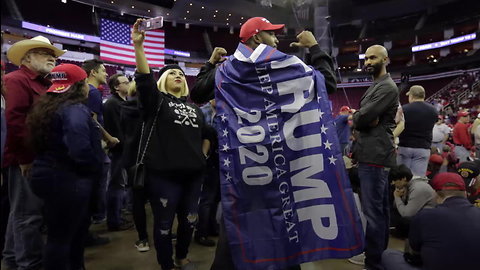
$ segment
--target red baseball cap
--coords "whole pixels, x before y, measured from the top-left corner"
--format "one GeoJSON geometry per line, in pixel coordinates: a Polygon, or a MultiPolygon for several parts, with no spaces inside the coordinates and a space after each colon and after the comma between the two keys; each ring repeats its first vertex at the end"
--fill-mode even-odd
{"type": "Polygon", "coordinates": [[[432,154],[429,159],[429,162],[437,164],[442,164],[443,162],[443,157],[441,155],[437,154],[432,154]]]}
{"type": "Polygon", "coordinates": [[[285,24],[271,24],[266,18],[260,17],[253,17],[249,19],[241,26],[240,33],[239,37],[240,37],[242,42],[245,42],[253,36],[261,31],[276,31],[277,33],[284,28],[285,24]]]}
{"type": "Polygon", "coordinates": [[[469,113],[465,111],[460,111],[459,113],[458,111],[457,117],[460,118],[461,117],[465,117],[469,115],[469,113]]]}
{"type": "Polygon", "coordinates": [[[462,177],[458,174],[449,172],[443,172],[445,173],[440,173],[435,176],[432,181],[431,184],[434,190],[458,190],[462,191],[466,190],[465,183],[465,182],[462,177]]]}
{"type": "Polygon", "coordinates": [[[340,112],[349,111],[350,113],[351,109],[349,106],[343,106],[340,108],[340,112]]]}
{"type": "Polygon", "coordinates": [[[61,64],[52,69],[51,74],[52,86],[46,91],[52,93],[63,93],[69,90],[70,86],[74,84],[87,78],[86,72],[80,67],[76,65],[72,64],[61,64]]]}

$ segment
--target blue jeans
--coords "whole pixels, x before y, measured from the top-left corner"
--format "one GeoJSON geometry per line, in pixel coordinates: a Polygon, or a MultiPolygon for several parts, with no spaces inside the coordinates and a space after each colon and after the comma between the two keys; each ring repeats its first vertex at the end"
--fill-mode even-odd
{"type": "Polygon", "coordinates": [[[358,167],[358,174],[360,181],[360,194],[363,212],[367,222],[365,238],[365,252],[366,258],[365,263],[366,269],[372,270],[383,269],[381,265],[381,256],[383,251],[387,248],[389,236],[389,187],[388,180],[389,168],[384,168],[376,167],[360,163],[358,167]]]}
{"type": "Polygon", "coordinates": [[[382,256],[382,263],[384,267],[385,270],[421,270],[421,268],[411,265],[407,262],[405,261],[404,257],[404,253],[398,250],[388,249],[386,250],[385,250],[382,256]]]}
{"type": "Polygon", "coordinates": [[[19,270],[30,269],[37,269],[41,267],[42,261],[43,242],[40,231],[43,221],[42,208],[43,210],[43,201],[32,192],[29,180],[22,176],[19,166],[12,166],[8,168],[8,191],[10,206],[9,220],[7,226],[5,241],[5,245],[3,253],[5,264],[11,267],[15,267],[19,270]]]}
{"type": "Polygon", "coordinates": [[[177,233],[176,253],[175,256],[178,259],[183,259],[187,257],[188,251],[192,236],[198,217],[197,212],[201,186],[201,173],[193,174],[189,176],[174,175],[172,174],[166,175],[154,170],[147,169],[145,189],[149,198],[153,213],[154,219],[154,239],[157,256],[157,260],[163,270],[169,270],[175,267],[172,259],[173,253],[171,230],[176,213],[177,215],[178,224],[177,233]]]}
{"type": "Polygon", "coordinates": [[[400,146],[398,150],[398,154],[397,163],[406,165],[411,171],[414,176],[426,176],[426,173],[431,150],[429,149],[404,147],[400,146]]]}
{"type": "Polygon", "coordinates": [[[31,183],[33,191],[44,200],[45,206],[45,218],[48,229],[47,240],[44,257],[44,270],[76,270],[83,269],[84,265],[84,245],[90,223],[90,218],[89,211],[94,183],[93,177],[79,176],[60,167],[35,166],[32,171],[32,178],[31,183]]]}

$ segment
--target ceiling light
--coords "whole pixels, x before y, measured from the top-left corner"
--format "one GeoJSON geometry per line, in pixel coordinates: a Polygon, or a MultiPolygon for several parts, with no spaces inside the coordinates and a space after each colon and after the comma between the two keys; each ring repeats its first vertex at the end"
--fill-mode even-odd
{"type": "Polygon", "coordinates": [[[191,6],[194,4],[190,3],[190,7],[191,6]]]}
{"type": "Polygon", "coordinates": [[[215,10],[216,13],[218,13],[218,10],[215,10]]]}
{"type": "Polygon", "coordinates": [[[242,24],[243,23],[239,23],[240,27],[242,24]]]}
{"type": "Polygon", "coordinates": [[[229,24],[230,23],[226,23],[227,27],[229,24]]]}
{"type": "Polygon", "coordinates": [[[200,18],[199,21],[202,21],[202,18],[200,18]]]}
{"type": "Polygon", "coordinates": [[[200,8],[205,9],[205,7],[203,6],[200,8]]]}
{"type": "Polygon", "coordinates": [[[245,17],[241,17],[242,21],[244,18],[245,17]]]}
{"type": "Polygon", "coordinates": [[[187,9],[187,13],[190,13],[189,9],[188,11],[187,9]]]}
{"type": "Polygon", "coordinates": [[[231,16],[230,12],[228,15],[229,16],[231,16]]]}
{"type": "Polygon", "coordinates": [[[114,4],[114,1],[111,1],[111,4],[114,4]]]}
{"type": "Polygon", "coordinates": [[[184,17],[184,21],[185,20],[188,18],[184,17]]]}
{"type": "Polygon", "coordinates": [[[225,19],[228,21],[229,19],[230,18],[225,19]]]}
{"type": "Polygon", "coordinates": [[[130,7],[133,9],[136,7],[133,5],[130,7]]]}
{"type": "Polygon", "coordinates": [[[149,10],[148,8],[147,12],[151,12],[150,8],[149,10]]]}
{"type": "Polygon", "coordinates": [[[166,13],[167,16],[169,16],[169,13],[166,13]]]}
{"type": "Polygon", "coordinates": [[[216,17],[215,13],[213,16],[214,17],[216,17]]]}
{"type": "Polygon", "coordinates": [[[62,3],[67,3],[67,0],[61,0],[62,3]]]}

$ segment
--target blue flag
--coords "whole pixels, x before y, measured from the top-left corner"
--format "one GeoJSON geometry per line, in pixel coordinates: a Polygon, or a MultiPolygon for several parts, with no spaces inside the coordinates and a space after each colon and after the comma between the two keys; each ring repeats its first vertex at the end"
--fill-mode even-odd
{"type": "Polygon", "coordinates": [[[294,56],[284,54],[271,47],[262,44],[254,51],[240,43],[236,52],[217,69],[215,94],[217,105],[221,183],[223,214],[232,255],[237,270],[280,270],[292,265],[330,258],[347,258],[363,252],[363,231],[343,161],[326,90],[323,75],[294,56]]]}

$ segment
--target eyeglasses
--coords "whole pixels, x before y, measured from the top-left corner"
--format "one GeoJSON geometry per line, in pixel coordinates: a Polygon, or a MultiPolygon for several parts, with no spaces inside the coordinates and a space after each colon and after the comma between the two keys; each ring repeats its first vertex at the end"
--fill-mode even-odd
{"type": "Polygon", "coordinates": [[[53,52],[41,50],[37,50],[39,51],[32,51],[31,53],[37,54],[43,56],[50,56],[54,58],[58,58],[57,57],[53,52]]]}

